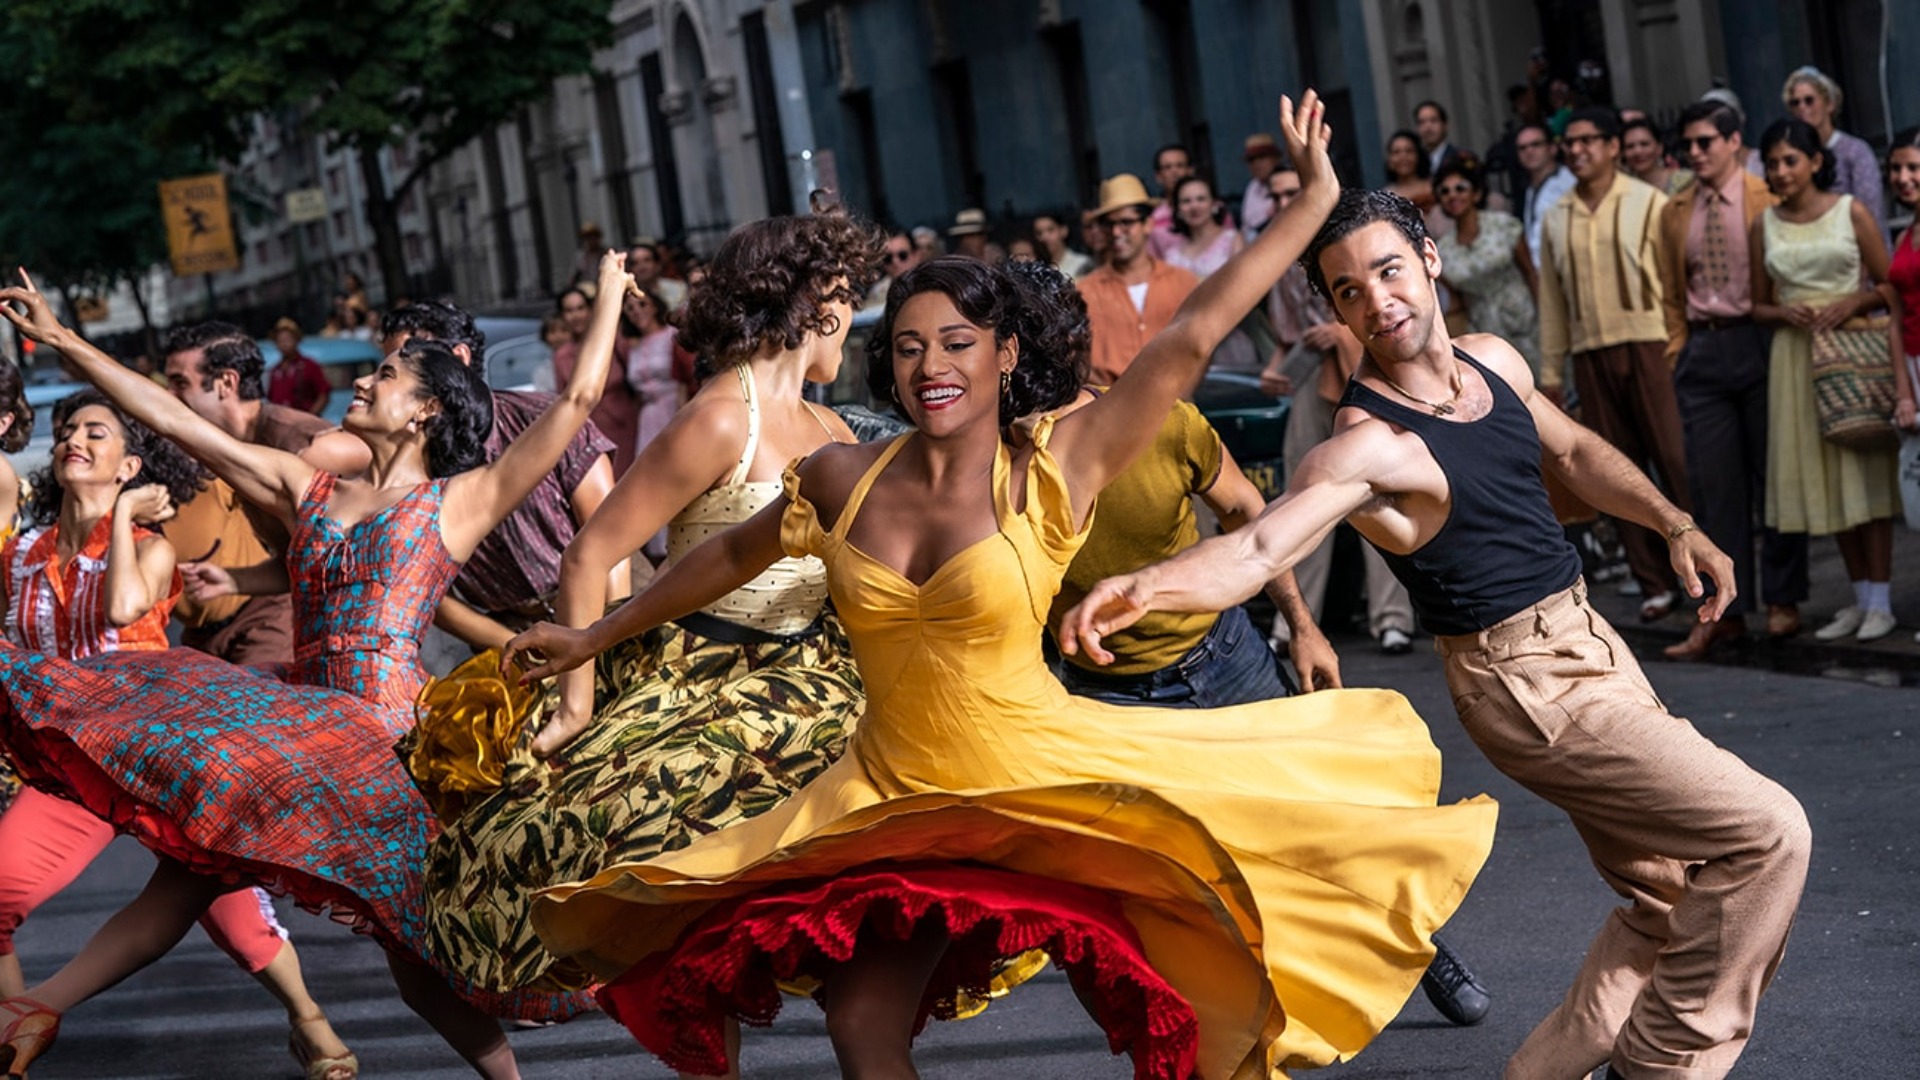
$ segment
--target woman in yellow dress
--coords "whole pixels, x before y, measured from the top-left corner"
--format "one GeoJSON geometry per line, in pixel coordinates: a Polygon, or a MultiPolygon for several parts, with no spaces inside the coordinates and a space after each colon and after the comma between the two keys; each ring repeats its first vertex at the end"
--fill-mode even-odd
{"type": "Polygon", "coordinates": [[[1065,968],[1115,1050],[1131,1052],[1138,1077],[1260,1077],[1354,1055],[1398,1012],[1432,954],[1430,936],[1455,910],[1490,848],[1496,808],[1485,799],[1436,808],[1439,760],[1425,727],[1402,697],[1387,691],[1338,691],[1206,712],[1111,706],[1069,696],[1042,662],[1040,640],[1049,604],[1092,516],[1095,493],[1152,443],[1165,412],[1198,380],[1213,349],[1305,246],[1337,195],[1318,100],[1310,91],[1297,112],[1283,99],[1281,123],[1307,192],[1260,240],[1205,282],[1105,397],[1056,422],[1043,419],[1018,451],[1000,433],[1015,416],[1059,407],[1077,392],[1087,324],[1011,274],[967,259],[939,259],[898,279],[869,353],[869,386],[894,402],[917,429],[887,444],[824,448],[787,474],[785,498],[689,555],[626,605],[584,631],[542,624],[508,644],[531,678],[570,668],[615,642],[710,600],[785,554],[818,554],[868,691],[868,708],[842,759],[778,808],[677,850],[545,893],[534,923],[547,947],[613,978],[600,1002],[667,1064],[693,1073],[732,1073],[724,1016],[764,1023],[778,1007],[776,981],[819,979],[834,1051],[847,1075],[911,1075],[910,1038],[930,1015],[951,1015],[992,983],[999,966],[1037,947],[1065,968]]]}

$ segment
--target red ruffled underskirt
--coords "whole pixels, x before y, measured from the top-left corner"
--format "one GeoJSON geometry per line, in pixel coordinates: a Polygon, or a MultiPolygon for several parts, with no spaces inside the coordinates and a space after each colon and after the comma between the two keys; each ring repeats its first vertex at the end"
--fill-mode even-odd
{"type": "Polygon", "coordinates": [[[945,926],[951,942],[920,1004],[916,1035],[931,1017],[951,1018],[963,996],[985,997],[1002,962],[1041,948],[1062,968],[1105,1031],[1113,1052],[1131,1054],[1137,1080],[1186,1080],[1196,1068],[1198,1024],[1191,1006],[1149,965],[1138,937],[1113,896],[1083,886],[977,866],[920,865],[857,869],[823,883],[800,883],[720,904],[686,931],[671,950],[648,957],[596,994],[602,1007],[669,1067],[701,1075],[719,1075],[728,1069],[722,1023],[728,1015],[752,1025],[769,1025],[781,1006],[780,982],[827,979],[835,965],[849,958],[862,931],[891,940],[908,941],[927,919],[945,926]]]}

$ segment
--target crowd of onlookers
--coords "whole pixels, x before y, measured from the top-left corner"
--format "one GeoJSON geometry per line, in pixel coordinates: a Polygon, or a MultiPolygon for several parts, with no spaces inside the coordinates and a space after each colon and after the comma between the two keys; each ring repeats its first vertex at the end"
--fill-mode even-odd
{"type": "MultiPolygon", "coordinates": [[[[1384,186],[1418,206],[1435,245],[1437,283],[1450,330],[1505,337],[1533,364],[1539,386],[1649,473],[1737,562],[1741,592],[1726,620],[1697,628],[1669,654],[1690,659],[1753,629],[1778,638],[1801,634],[1809,539],[1834,538],[1853,584],[1853,602],[1809,629],[1817,638],[1871,640],[1891,634],[1892,528],[1902,509],[1895,450],[1901,432],[1912,436],[1920,351],[1920,252],[1910,231],[1893,238],[1889,222],[1920,204],[1920,131],[1897,135],[1884,164],[1865,141],[1838,128],[1845,99],[1836,81],[1812,66],[1791,73],[1776,108],[1751,118],[1731,90],[1713,88],[1664,125],[1642,110],[1589,103],[1582,89],[1598,80],[1553,78],[1539,52],[1508,94],[1512,117],[1484,155],[1453,143],[1445,104],[1424,100],[1386,141],[1384,186]]],[[[1043,259],[1077,280],[1093,320],[1093,381],[1110,381],[1167,321],[1196,282],[1219,268],[1301,190],[1271,134],[1244,139],[1245,189],[1233,190],[1198,171],[1186,146],[1165,145],[1152,159],[1151,183],[1125,172],[1102,182],[1096,205],[1078,213],[1037,213],[1018,232],[998,231],[981,209],[962,210],[946,230],[944,251],[986,259],[1043,259]]],[[[1363,352],[1299,275],[1289,275],[1215,357],[1215,366],[1257,372],[1270,393],[1292,396],[1286,453],[1289,467],[1331,429],[1333,405],[1363,352]]],[[[1638,599],[1643,620],[1665,619],[1681,602],[1662,536],[1603,516],[1562,492],[1555,508],[1591,559],[1590,572],[1638,599]]],[[[1370,559],[1367,621],[1385,649],[1408,647],[1414,621],[1403,591],[1370,559]]],[[[890,280],[944,250],[938,231],[925,226],[893,232],[869,304],[883,304],[890,280]]],[[[1317,616],[1326,572],[1310,563],[1300,578],[1317,616]]]]}

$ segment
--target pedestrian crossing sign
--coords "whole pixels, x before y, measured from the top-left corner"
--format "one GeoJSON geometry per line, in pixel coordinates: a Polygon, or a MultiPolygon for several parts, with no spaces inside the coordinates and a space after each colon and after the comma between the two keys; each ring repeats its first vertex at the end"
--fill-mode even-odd
{"type": "Polygon", "coordinates": [[[159,188],[173,268],[177,277],[234,270],[240,267],[229,211],[225,176],[219,172],[159,182],[159,188]]]}

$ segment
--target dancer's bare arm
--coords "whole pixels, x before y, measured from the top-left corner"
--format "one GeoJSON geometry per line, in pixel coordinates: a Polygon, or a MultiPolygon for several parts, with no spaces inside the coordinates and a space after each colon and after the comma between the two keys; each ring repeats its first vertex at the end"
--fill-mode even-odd
{"type": "Polygon", "coordinates": [[[1133,624],[1148,611],[1218,611],[1243,601],[1313,550],[1341,520],[1364,507],[1375,497],[1376,485],[1388,485],[1408,452],[1408,440],[1396,439],[1385,423],[1371,422],[1349,426],[1307,454],[1291,480],[1289,490],[1248,526],[1201,543],[1161,563],[1098,583],[1085,599],[1065,616],[1059,633],[1061,649],[1068,654],[1084,653],[1101,664],[1113,659],[1099,644],[1104,635],[1133,624]]]}
{"type": "Polygon", "coordinates": [[[592,321],[571,376],[552,404],[490,463],[458,475],[448,484],[441,516],[442,538],[455,560],[464,562],[490,532],[516,508],[559,460],[599,402],[604,391],[617,336],[621,299],[632,283],[620,252],[608,251],[602,260],[592,321]]]}
{"type": "Polygon", "coordinates": [[[289,523],[316,470],[297,456],[269,447],[242,442],[197,415],[160,386],[109,357],[59,322],[25,270],[18,271],[22,285],[0,289],[0,314],[23,335],[62,354],[120,408],[158,434],[172,440],[230,484],[241,497],[289,523]]]}
{"type": "MultiPolygon", "coordinates": [[[[555,622],[584,630],[603,615],[609,599],[610,574],[694,499],[724,479],[746,444],[748,410],[731,378],[698,394],[641,453],[576,534],[562,557],[559,588],[554,602],[555,622]]],[[[535,741],[534,753],[544,756],[564,745],[588,726],[592,714],[594,678],[591,668],[583,666],[561,676],[559,703],[535,741]]]]}
{"type": "Polygon", "coordinates": [[[524,669],[524,679],[529,681],[572,670],[611,646],[681,616],[694,612],[746,584],[784,555],[781,544],[781,520],[789,503],[783,496],[741,524],[707,541],[656,576],[646,588],[610,613],[581,630],[543,622],[509,641],[502,661],[524,669]]]}
{"type": "Polygon", "coordinates": [[[115,627],[126,627],[142,618],[171,591],[175,562],[174,548],[164,537],[156,535],[135,539],[135,522],[156,522],[173,516],[174,510],[168,490],[160,484],[149,484],[122,490],[115,503],[111,525],[105,578],[108,622],[115,627]]]}
{"type": "MultiPolygon", "coordinates": [[[[1265,591],[1290,631],[1289,650],[1304,691],[1325,688],[1337,688],[1341,685],[1337,653],[1316,623],[1300,592],[1292,568],[1284,569],[1265,585],[1265,591]]],[[[1213,485],[1200,495],[1219,519],[1224,532],[1236,531],[1257,519],[1267,507],[1264,497],[1223,446],[1221,470],[1213,485]]]]}

